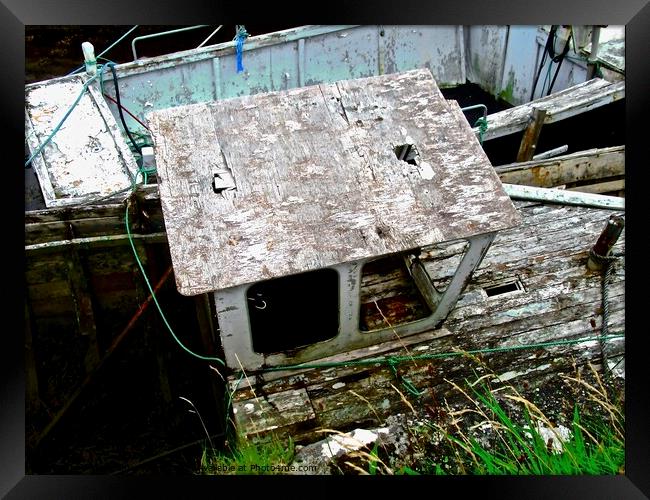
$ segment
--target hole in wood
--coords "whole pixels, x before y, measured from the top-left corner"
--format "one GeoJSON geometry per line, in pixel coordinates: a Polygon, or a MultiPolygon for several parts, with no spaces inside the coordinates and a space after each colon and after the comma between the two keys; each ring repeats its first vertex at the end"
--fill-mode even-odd
{"type": "Polygon", "coordinates": [[[513,279],[506,281],[490,286],[484,287],[484,290],[489,298],[490,297],[514,292],[521,292],[525,291],[523,285],[519,279],[520,278],[513,278],[513,279]]]}
{"type": "Polygon", "coordinates": [[[334,338],[338,334],[339,326],[339,274],[331,268],[318,270],[256,283],[247,290],[247,304],[252,337],[253,350],[262,355],[295,349],[334,338]]]}
{"type": "Polygon", "coordinates": [[[233,177],[231,173],[223,171],[224,172],[214,173],[212,186],[215,193],[224,195],[226,191],[233,191],[237,188],[233,177]]]}
{"type": "Polygon", "coordinates": [[[399,160],[404,161],[409,164],[416,166],[418,165],[419,155],[418,151],[415,145],[411,144],[405,144],[403,145],[398,145],[393,149],[396,156],[399,160]]]}

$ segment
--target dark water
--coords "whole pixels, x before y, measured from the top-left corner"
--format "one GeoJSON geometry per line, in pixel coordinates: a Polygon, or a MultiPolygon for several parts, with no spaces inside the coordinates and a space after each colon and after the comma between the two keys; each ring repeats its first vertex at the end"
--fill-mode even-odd
{"type": "MultiPolygon", "coordinates": [[[[223,431],[224,424],[220,401],[215,401],[209,380],[217,376],[205,365],[180,352],[158,320],[156,311],[150,311],[151,320],[170,375],[169,388],[160,388],[159,370],[154,341],[142,332],[125,345],[78,406],[72,410],[47,444],[37,453],[28,453],[28,473],[91,473],[106,474],[134,466],[126,474],[153,473],[191,474],[196,472],[202,448],[200,443],[136,467],[136,463],[205,437],[200,420],[179,397],[186,397],[195,403],[211,434],[223,431]]],[[[90,40],[98,54],[128,30],[132,26],[26,26],[26,83],[65,75],[82,64],[81,42],[90,40]]],[[[539,153],[568,143],[569,152],[625,144],[624,120],[625,112],[624,100],[543,128],[538,145],[539,153]]],[[[138,45],[138,54],[149,57],[195,47],[216,27],[213,26],[154,40],[145,40],[138,45]]],[[[511,107],[473,84],[468,83],[453,89],[442,89],[446,98],[457,100],[461,107],[485,103],[490,114],[511,107]]],[[[167,290],[171,324],[185,326],[186,336],[197,330],[193,301],[167,290]]],[[[494,166],[515,161],[522,133],[486,142],[483,147],[494,166]]],[[[130,40],[134,36],[174,29],[179,26],[142,26],[106,55],[117,63],[132,61],[130,40]]],[[[229,41],[235,36],[234,26],[224,26],[210,43],[229,41]]],[[[245,26],[251,36],[287,28],[292,26],[245,26]]],[[[465,114],[472,125],[481,114],[479,110],[465,114]]],[[[40,415],[40,428],[52,415],[40,415]]],[[[194,350],[202,350],[199,343],[194,350]]]]}

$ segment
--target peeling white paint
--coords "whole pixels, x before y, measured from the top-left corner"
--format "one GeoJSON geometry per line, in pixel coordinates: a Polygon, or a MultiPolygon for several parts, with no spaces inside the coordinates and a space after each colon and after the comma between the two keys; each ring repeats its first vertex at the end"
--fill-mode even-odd
{"type": "Polygon", "coordinates": [[[342,382],[339,382],[332,385],[333,390],[334,389],[338,389],[344,387],[346,384],[342,382]]]}

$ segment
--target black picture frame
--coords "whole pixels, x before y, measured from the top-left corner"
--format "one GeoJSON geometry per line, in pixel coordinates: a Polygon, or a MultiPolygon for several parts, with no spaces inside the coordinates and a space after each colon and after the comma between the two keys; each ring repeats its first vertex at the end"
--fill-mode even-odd
{"type": "Polygon", "coordinates": [[[370,481],[351,478],[317,478],[329,484],[324,488],[315,488],[304,478],[234,478],[216,477],[170,478],[82,476],[25,476],[23,331],[20,300],[24,298],[23,260],[24,252],[22,236],[23,182],[17,163],[5,160],[3,186],[5,242],[2,305],[5,312],[1,336],[0,429],[0,494],[9,498],[53,498],[192,497],[233,495],[230,486],[248,497],[252,487],[273,489],[283,496],[364,492],[365,497],[379,492],[434,496],[445,490],[455,495],[475,492],[483,498],[650,498],[650,432],[649,395],[643,338],[647,331],[643,321],[644,295],[643,233],[648,227],[642,203],[646,172],[650,165],[647,158],[648,112],[648,48],[650,44],[650,7],[645,0],[569,1],[549,0],[539,2],[507,0],[431,2],[404,0],[397,2],[326,2],[320,7],[321,15],[305,16],[308,2],[251,4],[193,0],[178,3],[169,0],[60,2],[52,0],[1,0],[0,9],[2,120],[10,160],[24,138],[24,26],[28,24],[183,24],[242,22],[306,24],[312,23],[417,24],[545,24],[549,23],[626,25],[626,216],[626,289],[626,373],[626,472],[625,476],[417,478],[376,478],[370,481]],[[406,486],[406,480],[418,483],[406,486]]]}

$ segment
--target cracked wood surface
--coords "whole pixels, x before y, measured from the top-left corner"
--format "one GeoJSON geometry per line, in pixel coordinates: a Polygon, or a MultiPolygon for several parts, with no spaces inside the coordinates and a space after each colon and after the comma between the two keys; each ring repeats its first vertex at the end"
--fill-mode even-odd
{"type": "Polygon", "coordinates": [[[178,289],[182,294],[192,295],[372,257],[395,253],[439,242],[505,229],[519,223],[519,217],[456,102],[444,100],[428,69],[399,73],[155,111],[148,116],[154,139],[162,205],[178,289]],[[417,148],[417,166],[399,160],[394,149],[410,143],[417,148]],[[214,192],[215,173],[219,187],[228,185],[232,176],[237,187],[214,192]]]}

